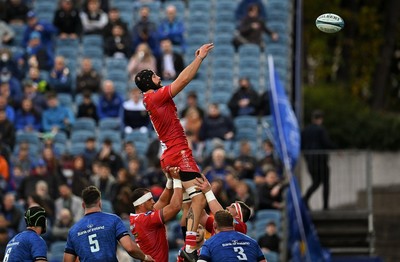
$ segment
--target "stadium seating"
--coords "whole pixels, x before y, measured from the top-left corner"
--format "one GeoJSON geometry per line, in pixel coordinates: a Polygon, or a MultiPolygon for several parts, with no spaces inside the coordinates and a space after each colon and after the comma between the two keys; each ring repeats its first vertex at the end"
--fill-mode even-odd
{"type": "Polygon", "coordinates": [[[106,130],[110,130],[121,131],[121,119],[119,118],[104,118],[99,121],[99,129],[102,131],[106,130]]]}
{"type": "Polygon", "coordinates": [[[85,147],[85,143],[81,142],[74,142],[76,143],[72,143],[70,149],[69,148],[69,153],[73,156],[77,156],[82,154],[84,151],[85,147]]]}
{"type": "Polygon", "coordinates": [[[77,130],[73,130],[73,131],[71,134],[71,142],[72,144],[79,143],[85,143],[88,138],[95,137],[95,130],[77,130]]]}
{"type": "Polygon", "coordinates": [[[94,119],[82,117],[83,118],[77,118],[74,123],[72,129],[74,131],[82,130],[91,131],[91,132],[96,129],[96,124],[94,119]]]}

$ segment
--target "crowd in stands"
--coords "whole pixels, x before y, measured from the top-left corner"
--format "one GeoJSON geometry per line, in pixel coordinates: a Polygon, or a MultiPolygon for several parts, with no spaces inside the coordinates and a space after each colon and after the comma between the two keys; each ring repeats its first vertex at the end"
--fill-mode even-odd
{"type": "MultiPolygon", "coordinates": [[[[139,187],[151,187],[153,195],[159,196],[165,184],[165,177],[158,163],[161,149],[142,102],[140,90],[131,86],[134,76],[142,69],[150,68],[160,76],[165,84],[172,82],[190,61],[185,61],[189,38],[175,6],[165,1],[165,17],[156,22],[151,19],[151,10],[145,3],[140,6],[134,23],[122,20],[119,9],[106,0],[60,0],[51,21],[39,18],[34,6],[39,1],[9,0],[1,2],[2,8],[0,27],[0,193],[2,200],[0,214],[0,234],[11,237],[24,228],[22,210],[37,203],[46,209],[50,230],[44,236],[48,243],[66,240],[69,227],[83,216],[80,195],[82,189],[91,184],[100,188],[104,202],[109,202],[111,210],[126,220],[133,209],[130,198],[133,190],[139,187]],[[87,45],[101,45],[101,56],[116,62],[106,69],[97,65],[96,53],[91,55],[87,45]],[[112,66],[117,76],[126,79],[124,83],[110,77],[112,66]],[[24,27],[20,39],[12,28],[24,27]],[[60,49],[72,43],[68,53],[61,54],[60,49]],[[79,48],[83,48],[83,56],[77,57],[79,48]],[[97,42],[90,42],[92,35],[97,42]]],[[[267,93],[261,94],[251,86],[254,79],[239,77],[236,87],[230,87],[232,95],[225,109],[218,103],[198,101],[200,94],[195,91],[185,92],[186,102],[178,109],[194,155],[204,174],[210,180],[215,195],[223,206],[236,200],[242,200],[255,211],[265,209],[281,210],[284,184],[280,177],[281,167],[272,143],[267,137],[256,137],[260,119],[270,114],[267,93]],[[240,132],[238,118],[258,121],[248,136],[240,132]]],[[[261,1],[243,1],[239,3],[235,14],[239,35],[232,36],[234,47],[251,43],[263,46],[261,35],[266,31],[274,41],[279,36],[265,26],[265,8],[261,1]]],[[[265,236],[259,243],[267,249],[278,252],[275,241],[265,236]],[[269,242],[274,243],[272,248],[268,247],[269,242]]],[[[276,237],[272,224],[268,224],[267,233],[276,237]]]]}

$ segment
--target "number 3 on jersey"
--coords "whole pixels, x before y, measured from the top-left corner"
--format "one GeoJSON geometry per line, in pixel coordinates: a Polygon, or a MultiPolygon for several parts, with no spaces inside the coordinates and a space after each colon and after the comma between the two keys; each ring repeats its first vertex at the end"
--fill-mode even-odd
{"type": "Polygon", "coordinates": [[[233,247],[234,252],[238,254],[237,256],[238,260],[242,260],[246,261],[248,260],[243,248],[241,247],[233,247]]]}
{"type": "Polygon", "coordinates": [[[100,249],[98,240],[96,239],[97,235],[98,234],[91,234],[93,235],[89,235],[88,237],[90,245],[90,249],[92,253],[98,252],[100,249]]]}

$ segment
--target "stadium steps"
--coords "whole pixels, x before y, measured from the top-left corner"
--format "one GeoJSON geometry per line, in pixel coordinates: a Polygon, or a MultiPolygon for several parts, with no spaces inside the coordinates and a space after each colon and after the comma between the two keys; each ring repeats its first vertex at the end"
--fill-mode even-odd
{"type": "Polygon", "coordinates": [[[317,211],[311,212],[311,216],[320,240],[322,246],[329,249],[333,256],[364,255],[368,255],[370,252],[370,238],[368,218],[368,212],[364,211],[352,211],[348,210],[342,211],[335,210],[333,211],[317,211]]]}

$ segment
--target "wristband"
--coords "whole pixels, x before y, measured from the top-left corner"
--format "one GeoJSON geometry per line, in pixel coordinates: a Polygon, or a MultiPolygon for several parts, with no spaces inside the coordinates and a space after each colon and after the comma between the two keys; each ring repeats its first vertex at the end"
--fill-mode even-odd
{"type": "Polygon", "coordinates": [[[202,60],[200,61],[203,61],[205,57],[201,57],[200,55],[196,56],[202,60]]]}
{"type": "Polygon", "coordinates": [[[206,196],[207,203],[210,203],[211,201],[216,199],[216,198],[213,192],[211,191],[213,190],[209,190],[209,191],[205,193],[205,198],[206,196]]]}
{"type": "Polygon", "coordinates": [[[173,188],[182,188],[182,183],[180,179],[173,179],[173,188]]]}
{"type": "Polygon", "coordinates": [[[148,256],[146,255],[145,254],[144,261],[148,261],[148,256]]]}
{"type": "Polygon", "coordinates": [[[167,189],[171,189],[173,186],[173,180],[171,178],[167,178],[166,187],[167,189]]]}

